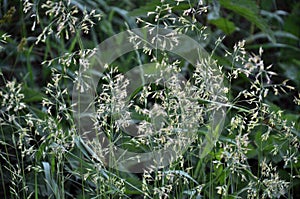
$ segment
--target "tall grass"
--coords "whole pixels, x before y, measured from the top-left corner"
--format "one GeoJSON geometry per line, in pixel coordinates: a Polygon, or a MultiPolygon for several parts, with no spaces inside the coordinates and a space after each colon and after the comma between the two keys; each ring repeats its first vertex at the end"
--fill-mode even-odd
{"type": "MultiPolygon", "coordinates": [[[[300,96],[297,92],[297,83],[291,83],[278,73],[276,66],[265,64],[263,47],[252,51],[246,50],[250,39],[237,41],[230,47],[224,33],[231,33],[231,23],[226,27],[221,25],[217,18],[211,22],[216,28],[215,32],[205,21],[206,16],[215,17],[217,5],[200,1],[154,1],[142,6],[141,1],[126,1],[118,3],[111,1],[56,0],[52,1],[10,1],[2,0],[0,4],[0,54],[1,58],[0,123],[0,195],[4,198],[296,198],[300,196],[297,190],[299,183],[299,117],[296,113],[300,108],[300,96]],[[87,141],[79,133],[73,113],[72,95],[73,85],[87,89],[80,82],[80,67],[89,67],[90,59],[99,43],[118,32],[136,27],[165,28],[174,30],[179,34],[186,34],[205,46],[210,53],[209,57],[221,72],[216,75],[215,71],[203,72],[204,63],[199,63],[194,67],[184,59],[166,51],[143,49],[128,53],[119,58],[104,71],[97,87],[96,104],[97,116],[93,128],[101,129],[111,142],[129,151],[142,153],[165,147],[173,137],[179,135],[178,130],[184,131],[189,124],[197,124],[191,129],[195,134],[188,149],[168,166],[155,168],[151,171],[136,174],[107,167],[102,157],[104,152],[98,144],[87,141]],[[124,74],[135,66],[140,66],[146,63],[150,63],[164,71],[158,79],[167,83],[167,88],[155,83],[141,85],[132,95],[125,92],[128,83],[124,74]],[[226,107],[226,121],[220,137],[206,156],[202,157],[203,144],[209,137],[210,127],[208,121],[211,108],[226,107]],[[185,88],[194,94],[193,99],[186,96],[177,84],[175,77],[168,79],[164,74],[172,74],[177,72],[187,79],[185,88]],[[128,136],[120,126],[127,127],[129,119],[134,119],[138,127],[139,136],[128,136]],[[225,85],[221,88],[215,87],[222,93],[223,99],[207,88],[207,82],[221,83],[225,85]],[[276,99],[289,100],[289,93],[296,94],[288,103],[295,110],[288,110],[279,105],[275,105],[276,99]],[[132,100],[126,104],[121,100],[128,97],[132,100]],[[129,12],[121,7],[127,8],[135,11],[129,12]],[[122,116],[114,116],[117,111],[122,116]]],[[[252,11],[236,4],[229,5],[228,1],[219,1],[221,6],[249,20],[252,32],[256,25],[259,31],[272,41],[274,36],[266,23],[254,18],[252,11]]],[[[254,5],[249,1],[242,1],[247,5],[254,5]]]]}

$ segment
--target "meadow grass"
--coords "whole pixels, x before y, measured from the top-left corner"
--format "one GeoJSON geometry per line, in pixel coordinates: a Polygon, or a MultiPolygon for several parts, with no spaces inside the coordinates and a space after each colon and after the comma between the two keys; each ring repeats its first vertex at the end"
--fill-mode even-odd
{"type": "MultiPolygon", "coordinates": [[[[115,2],[74,0],[36,1],[0,1],[1,8],[0,19],[1,88],[0,93],[0,138],[0,197],[6,198],[195,198],[297,198],[299,183],[299,125],[300,95],[295,84],[283,78],[275,67],[264,62],[264,49],[260,47],[253,51],[247,50],[248,41],[243,38],[230,47],[226,47],[225,37],[221,30],[226,31],[222,25],[215,32],[202,21],[201,16],[212,15],[211,3],[206,5],[203,1],[167,0],[150,2],[130,13],[121,7],[132,9],[143,3],[126,0],[119,5],[115,2]],[[159,167],[138,174],[118,170],[107,166],[103,160],[103,151],[97,139],[94,143],[86,141],[79,132],[76,123],[72,101],[73,85],[81,92],[89,87],[83,80],[80,68],[89,68],[91,57],[95,54],[97,45],[116,33],[137,27],[173,29],[178,34],[186,34],[205,46],[209,54],[209,59],[192,67],[190,63],[174,54],[161,50],[152,50],[145,47],[126,54],[116,60],[103,72],[96,89],[95,104],[96,117],[92,127],[107,136],[112,145],[117,145],[125,150],[143,153],[167,147],[174,138],[187,129],[195,134],[186,141],[191,143],[185,152],[166,167],[159,167]],[[139,65],[150,63],[163,72],[158,75],[157,81],[138,87],[133,94],[125,92],[129,83],[124,74],[139,65]],[[220,136],[206,156],[202,157],[204,142],[210,142],[208,133],[212,132],[209,123],[211,111],[221,107],[226,108],[226,120],[220,136]],[[129,126],[132,119],[136,122],[138,136],[129,136],[123,129],[129,126]],[[275,99],[285,99],[295,110],[289,110],[283,106],[274,103],[275,99]],[[178,80],[174,73],[179,74],[186,78],[184,92],[178,84],[178,80]],[[214,71],[211,65],[217,65],[218,74],[214,71]],[[124,102],[129,97],[130,103],[124,102]],[[163,86],[157,82],[164,81],[163,86]]],[[[256,26],[272,40],[273,36],[265,23],[241,12],[252,12],[233,4],[232,9],[251,22],[252,30],[256,26]]],[[[230,10],[224,0],[222,6],[230,10]]]]}

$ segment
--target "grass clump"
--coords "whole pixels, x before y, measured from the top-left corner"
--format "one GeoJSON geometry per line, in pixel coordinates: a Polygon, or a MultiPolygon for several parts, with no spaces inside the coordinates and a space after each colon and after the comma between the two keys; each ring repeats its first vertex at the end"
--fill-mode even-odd
{"type": "MultiPolygon", "coordinates": [[[[265,11],[272,6],[265,3],[259,5],[247,0],[240,5],[233,1],[160,1],[156,0],[147,3],[133,0],[120,2],[96,0],[10,1],[0,1],[0,57],[0,105],[0,197],[5,198],[297,198],[299,182],[299,112],[300,108],[299,79],[281,68],[290,64],[295,73],[299,72],[297,56],[286,60],[284,48],[292,55],[299,50],[294,41],[299,41],[299,36],[287,32],[291,27],[284,28],[284,21],[288,21],[286,26],[291,26],[292,22],[281,16],[280,12],[265,11]],[[117,146],[125,151],[141,153],[140,162],[148,160],[141,154],[170,147],[174,138],[180,137],[186,149],[166,166],[156,167],[142,173],[133,173],[108,167],[104,157],[106,153],[99,144],[101,140],[90,142],[80,134],[74,111],[73,91],[85,92],[90,86],[81,71],[92,66],[91,60],[97,53],[97,44],[120,32],[138,27],[153,30],[153,41],[148,44],[156,47],[178,45],[176,37],[184,34],[194,39],[209,52],[207,58],[193,65],[176,54],[164,50],[152,49],[143,44],[135,34],[130,40],[135,43],[136,49],[121,56],[99,73],[100,79],[95,88],[95,117],[90,127],[109,138],[109,146],[117,146]],[[136,76],[140,83],[131,94],[126,91],[130,85],[129,71],[140,72],[136,76]],[[175,36],[170,41],[157,33],[157,28],[174,30],[175,36]],[[226,117],[222,124],[210,117],[215,110],[221,110],[226,117]],[[125,130],[135,124],[135,135],[125,130]],[[193,132],[193,137],[181,136],[182,132],[193,132]],[[215,128],[221,127],[221,134],[213,135],[215,128]],[[262,15],[255,18],[255,11],[263,10],[262,15]],[[264,21],[271,23],[273,30],[264,21]],[[143,69],[142,65],[147,63],[147,67],[143,69]],[[155,81],[147,82],[152,77],[155,81]],[[206,148],[208,142],[212,147],[206,148]]],[[[285,14],[297,15],[289,6],[285,14]]],[[[182,46],[186,52],[192,46],[182,46]]],[[[121,153],[115,159],[124,158],[121,153]]]]}

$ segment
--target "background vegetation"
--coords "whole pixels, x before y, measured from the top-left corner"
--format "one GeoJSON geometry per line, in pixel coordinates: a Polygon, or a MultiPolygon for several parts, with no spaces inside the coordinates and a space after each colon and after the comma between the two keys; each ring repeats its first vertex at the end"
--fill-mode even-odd
{"type": "MultiPolygon", "coordinates": [[[[300,3],[295,0],[280,1],[224,0],[163,0],[144,1],[132,0],[117,1],[89,0],[57,0],[53,1],[35,0],[0,0],[0,104],[0,197],[5,198],[299,198],[300,176],[299,148],[300,134],[300,57],[300,3]],[[101,162],[93,157],[97,156],[78,135],[72,114],[71,101],[72,88],[78,77],[78,70],[96,46],[107,38],[124,30],[145,26],[154,26],[167,27],[188,35],[201,43],[222,68],[226,81],[228,102],[238,108],[228,109],[225,127],[214,149],[204,159],[198,156],[198,141],[178,160],[168,167],[153,172],[137,175],[105,168],[101,162]]],[[[140,51],[127,54],[114,62],[120,73],[124,72],[141,63],[146,63],[153,57],[140,51]]],[[[192,67],[182,61],[178,66],[187,77],[192,77],[195,71],[192,67]]],[[[159,55],[157,59],[162,61],[165,56],[159,55]]]]}

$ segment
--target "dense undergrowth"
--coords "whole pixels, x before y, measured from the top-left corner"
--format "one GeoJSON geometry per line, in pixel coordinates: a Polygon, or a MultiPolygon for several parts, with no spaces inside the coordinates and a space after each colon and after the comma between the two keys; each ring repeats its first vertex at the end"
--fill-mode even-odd
{"type": "MultiPolygon", "coordinates": [[[[300,176],[299,148],[300,144],[300,61],[299,57],[300,17],[300,3],[296,1],[211,0],[206,1],[178,0],[157,0],[145,2],[136,0],[116,1],[90,0],[57,0],[53,1],[35,0],[0,0],[0,105],[0,198],[275,198],[299,198],[300,176]],[[100,157],[102,152],[88,144],[78,132],[73,113],[72,94],[73,88],[80,80],[79,68],[86,66],[97,45],[106,39],[122,31],[141,27],[173,29],[179,34],[185,34],[194,39],[209,52],[209,57],[221,72],[217,77],[210,71],[205,75],[201,69],[203,63],[193,66],[183,59],[168,52],[143,49],[127,53],[108,66],[98,85],[97,110],[98,116],[95,125],[100,126],[111,140],[126,149],[141,152],[164,146],[170,137],[176,136],[173,129],[181,129],[191,120],[184,120],[184,110],[197,117],[197,126],[192,130],[196,133],[188,150],[168,166],[153,171],[136,174],[105,167],[100,157]],[[121,103],[119,99],[126,96],[124,74],[135,66],[151,62],[168,71],[175,71],[187,78],[187,84],[193,84],[194,100],[189,99],[170,81],[169,89],[165,90],[154,84],[141,85],[132,98],[132,107],[121,103]],[[201,147],[208,132],[207,117],[210,101],[216,97],[214,92],[208,92],[207,79],[219,82],[223,81],[223,87],[216,87],[223,95],[221,106],[227,107],[224,128],[213,148],[205,157],[201,157],[201,147]],[[149,124],[157,103],[164,109],[158,112],[168,119],[163,123],[159,123],[161,131],[151,137],[126,137],[112,116],[117,108],[123,111],[130,110],[140,125],[138,130],[147,136],[156,128],[149,124]],[[183,99],[189,102],[182,105],[178,103],[183,99]]],[[[117,120],[126,123],[126,117],[117,120]]]]}

